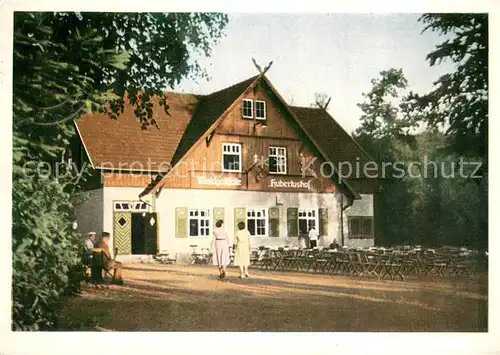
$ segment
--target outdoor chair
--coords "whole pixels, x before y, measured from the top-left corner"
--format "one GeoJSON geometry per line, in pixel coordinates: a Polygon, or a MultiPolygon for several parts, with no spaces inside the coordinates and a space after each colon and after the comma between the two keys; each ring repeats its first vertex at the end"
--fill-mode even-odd
{"type": "Polygon", "coordinates": [[[107,256],[101,248],[94,248],[92,252],[92,262],[91,269],[92,281],[94,284],[106,282],[108,278],[113,282],[118,280],[114,280],[114,276],[113,272],[116,268],[116,257],[118,253],[118,248],[115,248],[114,256],[112,259],[107,256]]]}
{"type": "Polygon", "coordinates": [[[379,265],[378,256],[377,254],[371,252],[365,251],[366,252],[362,252],[358,255],[360,256],[360,260],[364,268],[364,272],[369,275],[371,275],[379,277],[379,275],[377,271],[379,265]]]}
{"type": "Polygon", "coordinates": [[[259,250],[252,250],[250,256],[250,262],[251,266],[257,266],[260,260],[259,257],[259,250]]]}
{"type": "Polygon", "coordinates": [[[267,271],[271,266],[272,268],[273,260],[272,249],[266,248],[264,250],[263,248],[261,259],[261,268],[265,268],[267,271]]]}
{"type": "Polygon", "coordinates": [[[156,253],[158,254],[154,256],[154,260],[160,263],[165,264],[175,264],[177,261],[178,253],[172,256],[169,252],[165,250],[166,251],[160,251],[156,253]]]}
{"type": "Polygon", "coordinates": [[[402,271],[403,265],[403,254],[398,252],[393,252],[382,257],[382,261],[381,265],[383,266],[382,271],[380,274],[383,280],[387,274],[393,281],[397,275],[403,282],[404,278],[402,271]]]}
{"type": "Polygon", "coordinates": [[[314,258],[312,266],[313,271],[316,272],[321,271],[319,272],[324,272],[326,266],[329,260],[327,254],[326,256],[327,251],[324,249],[314,254],[314,258]]]}

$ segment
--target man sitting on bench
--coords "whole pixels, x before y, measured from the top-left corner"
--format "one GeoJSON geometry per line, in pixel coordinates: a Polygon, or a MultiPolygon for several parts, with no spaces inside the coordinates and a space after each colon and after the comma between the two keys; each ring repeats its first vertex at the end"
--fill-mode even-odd
{"type": "Polygon", "coordinates": [[[109,273],[113,268],[113,277],[112,279],[113,283],[123,284],[122,271],[123,266],[122,263],[115,260],[116,256],[115,254],[113,259],[112,257],[109,245],[110,241],[110,233],[106,232],[103,232],[101,241],[99,247],[104,255],[104,269],[109,273]]]}

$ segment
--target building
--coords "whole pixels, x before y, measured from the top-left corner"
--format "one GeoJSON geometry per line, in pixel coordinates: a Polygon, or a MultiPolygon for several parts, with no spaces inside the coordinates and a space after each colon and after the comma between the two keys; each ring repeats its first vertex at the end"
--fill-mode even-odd
{"type": "Polygon", "coordinates": [[[204,249],[210,247],[212,228],[216,220],[223,219],[230,235],[239,221],[245,221],[252,236],[252,246],[304,246],[309,228],[314,224],[320,235],[319,246],[327,246],[335,239],[341,244],[354,247],[374,245],[373,197],[378,188],[377,180],[368,178],[360,166],[372,160],[363,150],[324,109],[289,106],[263,73],[230,87],[205,96],[174,93],[167,93],[170,117],[156,101],[153,106],[159,128],[152,127],[142,131],[131,106],[127,106],[117,121],[100,114],[86,115],[75,122],[81,142],[74,147],[80,164],[87,160],[96,174],[89,187],[89,198],[75,208],[81,233],[100,229],[112,232],[113,243],[119,250],[119,256],[151,254],[165,250],[182,255],[190,253],[192,244],[204,249]],[[356,165],[360,171],[340,180],[340,163],[356,165]]]}

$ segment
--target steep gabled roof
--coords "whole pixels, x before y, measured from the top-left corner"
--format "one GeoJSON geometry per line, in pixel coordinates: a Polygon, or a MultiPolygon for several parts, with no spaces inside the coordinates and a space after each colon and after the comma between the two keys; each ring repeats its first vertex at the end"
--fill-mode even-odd
{"type": "Polygon", "coordinates": [[[354,163],[360,161],[360,175],[355,178],[367,178],[364,174],[363,164],[373,160],[365,150],[356,142],[354,138],[350,135],[330,116],[326,110],[319,108],[300,107],[290,106],[290,107],[304,127],[307,132],[321,147],[328,155],[337,168],[340,162],[349,162],[354,163]]]}
{"type": "MultiPolygon", "coordinates": [[[[158,98],[153,98],[153,108],[159,128],[151,127],[146,130],[142,130],[131,105],[126,104],[124,113],[116,120],[111,120],[107,115],[97,114],[88,114],[74,122],[94,168],[108,169],[143,170],[168,174],[168,167],[174,167],[202,137],[208,134],[211,127],[216,127],[225,112],[248,90],[261,78],[268,86],[301,129],[317,148],[323,158],[334,163],[346,161],[353,162],[358,161],[362,162],[374,161],[345,130],[323,109],[289,106],[263,74],[245,80],[232,86],[205,96],[188,94],[168,93],[169,117],[158,103],[158,98]]],[[[141,196],[157,189],[165,175],[158,175],[154,181],[148,186],[141,196]]],[[[349,181],[344,180],[343,184],[354,197],[359,198],[358,193],[350,186],[349,181]]]]}
{"type": "Polygon", "coordinates": [[[164,108],[159,105],[157,97],[152,98],[154,112],[159,129],[151,126],[146,130],[141,129],[139,122],[134,113],[134,108],[126,102],[124,112],[115,120],[110,119],[107,115],[97,113],[87,114],[75,121],[76,127],[94,169],[122,170],[165,171],[171,161],[198,104],[199,97],[191,94],[167,93],[170,117],[164,112],[164,108]]]}
{"type": "Polygon", "coordinates": [[[200,138],[237,99],[249,86],[258,76],[255,76],[229,87],[206,96],[202,97],[194,115],[189,123],[185,132],[172,159],[172,165],[175,165],[187,152],[195,142],[197,142],[200,138]]]}
{"type": "MultiPolygon", "coordinates": [[[[188,127],[173,161],[173,169],[176,164],[202,136],[208,134],[207,130],[211,127],[215,127],[221,119],[223,114],[245,91],[259,79],[265,82],[304,132],[317,148],[325,160],[330,161],[330,155],[328,151],[328,144],[323,144],[328,141],[322,138],[325,138],[317,132],[322,131],[315,128],[323,124],[330,126],[334,120],[327,114],[318,114],[314,111],[316,119],[306,119],[311,117],[306,108],[296,108],[300,118],[284,100],[265,76],[262,74],[239,83],[229,88],[222,90],[202,99],[197,109],[195,114],[188,127]],[[305,125],[302,120],[308,121],[305,125]],[[330,122],[326,122],[325,118],[330,122]]],[[[142,196],[161,187],[166,176],[156,178],[141,195],[142,196]]],[[[359,194],[354,190],[346,180],[342,180],[342,184],[352,196],[356,199],[360,198],[359,194]]],[[[343,133],[349,137],[346,132],[342,130],[343,133]]],[[[342,128],[337,124],[340,129],[342,128]]]]}

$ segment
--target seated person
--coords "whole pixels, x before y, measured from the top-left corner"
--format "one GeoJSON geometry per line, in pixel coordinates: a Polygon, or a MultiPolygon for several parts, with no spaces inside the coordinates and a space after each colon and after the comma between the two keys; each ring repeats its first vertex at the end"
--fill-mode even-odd
{"type": "Polygon", "coordinates": [[[336,239],[334,239],[332,243],[331,243],[329,247],[332,249],[341,249],[341,246],[338,244],[336,239]]]}
{"type": "Polygon", "coordinates": [[[113,278],[113,282],[123,283],[122,272],[122,268],[123,266],[121,262],[116,261],[112,259],[111,251],[109,246],[110,240],[110,233],[106,232],[102,232],[102,238],[101,242],[99,246],[102,250],[105,256],[105,267],[107,270],[114,269],[113,278]]]}
{"type": "Polygon", "coordinates": [[[84,243],[83,258],[83,264],[85,265],[89,265],[91,264],[92,254],[92,250],[93,250],[95,246],[94,245],[96,237],[96,233],[94,232],[89,232],[87,238],[84,243]]]}

